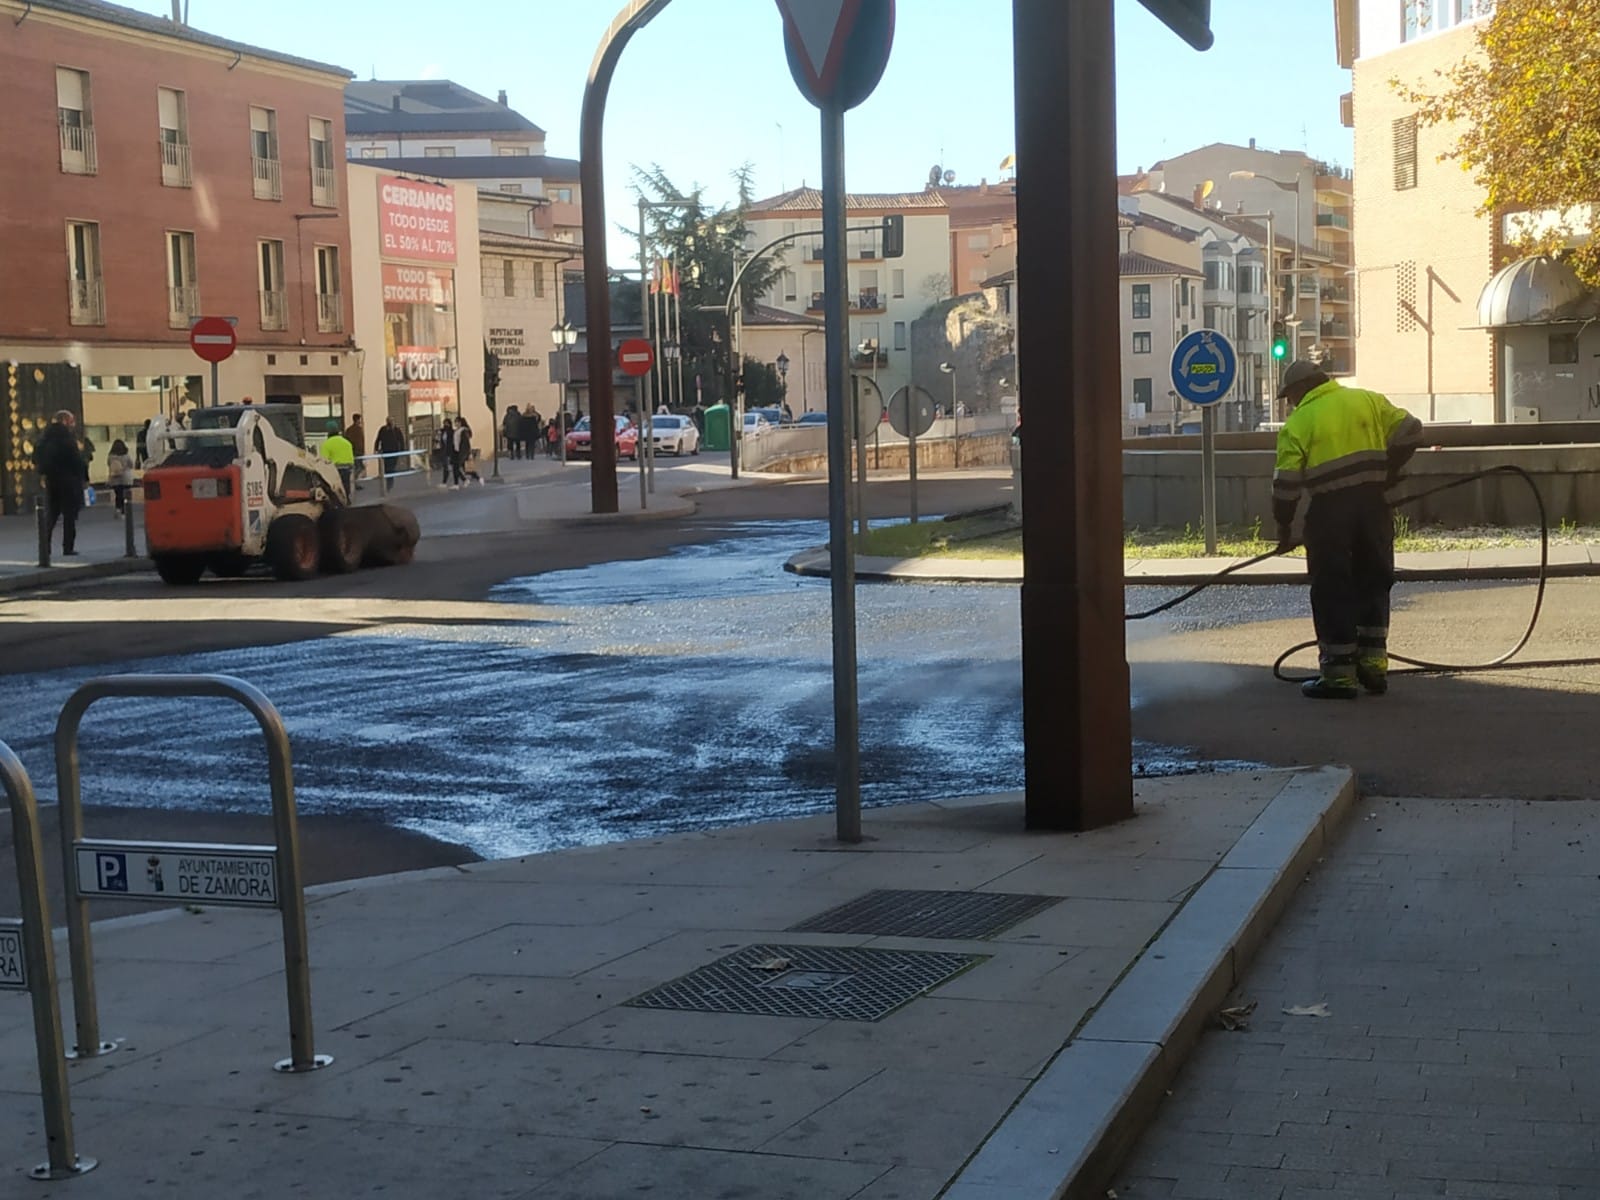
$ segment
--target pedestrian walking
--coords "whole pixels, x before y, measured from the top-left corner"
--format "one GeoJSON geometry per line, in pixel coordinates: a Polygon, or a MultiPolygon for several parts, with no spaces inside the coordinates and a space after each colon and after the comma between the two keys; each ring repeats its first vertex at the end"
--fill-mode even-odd
{"type": "Polygon", "coordinates": [[[361,461],[366,455],[366,435],[362,414],[356,413],[344,431],[343,437],[351,444],[354,458],[353,477],[358,480],[365,474],[365,464],[361,461]]]}
{"type": "Polygon", "coordinates": [[[58,519],[63,525],[62,554],[74,557],[78,515],[83,505],[88,467],[76,437],[76,416],[68,410],[62,410],[57,412],[34,449],[33,462],[38,471],[46,505],[46,542],[53,538],[58,519]]]}
{"type": "Polygon", "coordinates": [[[327,424],[328,435],[323,441],[320,452],[322,458],[336,467],[345,492],[346,501],[350,496],[353,488],[354,450],[352,443],[341,431],[338,420],[330,420],[327,424]]]}
{"type": "Polygon", "coordinates": [[[117,439],[112,443],[107,460],[108,483],[114,491],[115,512],[119,515],[124,515],[134,481],[134,461],[128,450],[126,443],[121,439],[117,439]]]}
{"type": "Polygon", "coordinates": [[[452,469],[455,464],[455,436],[453,422],[447,417],[443,421],[436,438],[436,448],[442,472],[441,485],[452,486],[452,469]]]}
{"type": "Polygon", "coordinates": [[[474,460],[476,453],[473,447],[471,428],[463,417],[457,420],[455,447],[456,451],[455,464],[456,483],[462,486],[468,479],[482,484],[482,479],[477,470],[474,460]]]}
{"type": "Polygon", "coordinates": [[[545,440],[544,431],[544,420],[537,410],[530,407],[523,412],[519,429],[519,435],[522,440],[523,456],[532,461],[541,449],[545,440]]]}
{"type": "Polygon", "coordinates": [[[503,417],[501,431],[502,451],[514,460],[522,458],[522,415],[516,405],[509,405],[503,417]]]}
{"type": "Polygon", "coordinates": [[[392,488],[392,477],[399,468],[400,459],[392,456],[402,454],[406,448],[404,435],[391,415],[379,430],[375,439],[375,449],[379,455],[386,491],[392,488]]]}
{"type": "Polygon", "coordinates": [[[545,432],[546,456],[553,458],[557,457],[559,453],[559,444],[561,436],[559,425],[555,418],[551,418],[545,432]]]}
{"type": "Polygon", "coordinates": [[[1320,677],[1303,685],[1303,695],[1313,699],[1356,699],[1361,688],[1377,696],[1387,691],[1387,638],[1394,571],[1394,525],[1385,494],[1422,441],[1421,422],[1377,392],[1335,384],[1319,365],[1300,359],[1286,368],[1278,395],[1293,409],[1278,435],[1272,502],[1280,553],[1293,547],[1292,524],[1301,493],[1310,497],[1304,524],[1312,612],[1319,650],[1320,677]]]}
{"type": "Polygon", "coordinates": [[[148,434],[151,424],[151,419],[146,419],[143,424],[136,438],[136,466],[142,468],[148,459],[148,434]]]}

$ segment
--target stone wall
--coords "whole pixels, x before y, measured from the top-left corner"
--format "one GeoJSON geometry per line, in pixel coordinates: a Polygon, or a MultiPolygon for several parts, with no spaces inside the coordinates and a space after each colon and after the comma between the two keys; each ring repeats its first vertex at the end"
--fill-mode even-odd
{"type": "MultiPolygon", "coordinates": [[[[998,433],[937,439],[919,439],[917,445],[919,470],[1009,465],[1010,433],[998,433]],[[959,444],[959,465],[956,460],[959,444]]],[[[760,471],[778,474],[800,474],[827,471],[827,454],[823,451],[791,454],[766,463],[760,467],[760,471]]],[[[868,469],[907,470],[909,463],[908,443],[903,442],[885,442],[875,448],[869,443],[867,447],[868,469]]]]}

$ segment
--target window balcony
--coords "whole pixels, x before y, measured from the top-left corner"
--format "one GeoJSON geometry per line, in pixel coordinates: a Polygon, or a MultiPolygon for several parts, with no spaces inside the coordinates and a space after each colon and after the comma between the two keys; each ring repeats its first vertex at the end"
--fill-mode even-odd
{"type": "Polygon", "coordinates": [[[864,291],[855,297],[851,307],[853,312],[870,313],[880,313],[886,311],[886,303],[881,294],[875,291],[864,291]]]}
{"type": "Polygon", "coordinates": [[[70,324],[80,326],[99,326],[105,323],[103,284],[99,278],[85,280],[73,279],[69,281],[70,324]]]}
{"type": "Polygon", "coordinates": [[[61,170],[66,173],[97,175],[97,160],[95,136],[92,126],[61,121],[59,127],[61,170]]]}
{"type": "Polygon", "coordinates": [[[1324,303],[1343,304],[1348,304],[1352,301],[1348,288],[1337,286],[1324,286],[1321,290],[1321,299],[1324,303]]]}
{"type": "Polygon", "coordinates": [[[807,245],[804,251],[804,261],[808,263],[823,263],[825,260],[825,251],[823,246],[819,243],[807,245]]]}
{"type": "Polygon", "coordinates": [[[336,203],[335,173],[333,169],[328,167],[312,167],[312,205],[323,207],[334,207],[336,203]]]}
{"type": "Polygon", "coordinates": [[[882,256],[877,246],[861,246],[852,255],[852,261],[876,261],[881,260],[882,256]]]}
{"type": "Polygon", "coordinates": [[[822,292],[814,292],[811,295],[807,310],[809,312],[820,312],[824,311],[826,300],[826,294],[822,292]]]}
{"type": "Polygon", "coordinates": [[[259,295],[260,303],[260,326],[263,331],[282,331],[287,329],[287,313],[286,294],[282,291],[261,291],[259,295]]]}
{"type": "Polygon", "coordinates": [[[169,327],[179,329],[188,329],[195,318],[201,315],[199,290],[197,286],[185,286],[169,287],[169,327]]]}
{"type": "Polygon", "coordinates": [[[162,166],[162,184],[167,187],[187,188],[192,186],[191,147],[185,142],[172,142],[164,138],[159,141],[162,166]]]}
{"type": "Polygon", "coordinates": [[[1316,226],[1320,228],[1328,228],[1348,231],[1350,227],[1350,220],[1348,214],[1333,212],[1318,212],[1316,216],[1316,226]]]}
{"type": "Polygon", "coordinates": [[[252,156],[254,197],[263,200],[282,200],[281,161],[277,159],[252,156]]]}
{"type": "Polygon", "coordinates": [[[343,330],[343,318],[342,293],[318,293],[318,331],[324,333],[335,333],[343,330]]]}
{"type": "Polygon", "coordinates": [[[879,367],[887,367],[889,363],[889,354],[887,350],[881,348],[876,354],[857,351],[852,352],[851,362],[853,367],[862,367],[869,368],[875,365],[879,367]]]}
{"type": "Polygon", "coordinates": [[[1324,321],[1320,327],[1320,337],[1327,338],[1350,339],[1350,327],[1343,321],[1324,321]]]}

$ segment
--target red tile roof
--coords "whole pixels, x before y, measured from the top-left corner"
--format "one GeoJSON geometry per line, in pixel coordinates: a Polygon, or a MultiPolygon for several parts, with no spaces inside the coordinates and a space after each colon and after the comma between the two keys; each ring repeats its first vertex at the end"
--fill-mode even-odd
{"type": "MultiPolygon", "coordinates": [[[[919,208],[947,210],[949,205],[934,192],[924,191],[915,193],[847,194],[847,209],[884,209],[893,210],[919,208]]],[[[817,188],[802,187],[750,204],[749,212],[764,212],[795,211],[821,213],[823,205],[822,192],[817,188]]]]}
{"type": "Polygon", "coordinates": [[[1201,277],[1202,273],[1200,270],[1183,266],[1140,253],[1124,253],[1119,256],[1119,275],[1124,276],[1142,276],[1167,275],[1201,277]]]}

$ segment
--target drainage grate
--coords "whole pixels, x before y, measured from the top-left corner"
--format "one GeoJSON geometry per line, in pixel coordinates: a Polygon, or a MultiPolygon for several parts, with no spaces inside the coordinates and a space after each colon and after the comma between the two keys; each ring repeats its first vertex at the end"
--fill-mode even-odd
{"type": "Polygon", "coordinates": [[[626,1003],[631,1007],[658,1009],[875,1021],[985,958],[979,955],[816,946],[759,945],[747,947],[626,1003]]]}
{"type": "Polygon", "coordinates": [[[966,940],[988,938],[1059,902],[1061,897],[1032,895],[924,890],[875,890],[790,928],[797,931],[966,940]]]}

